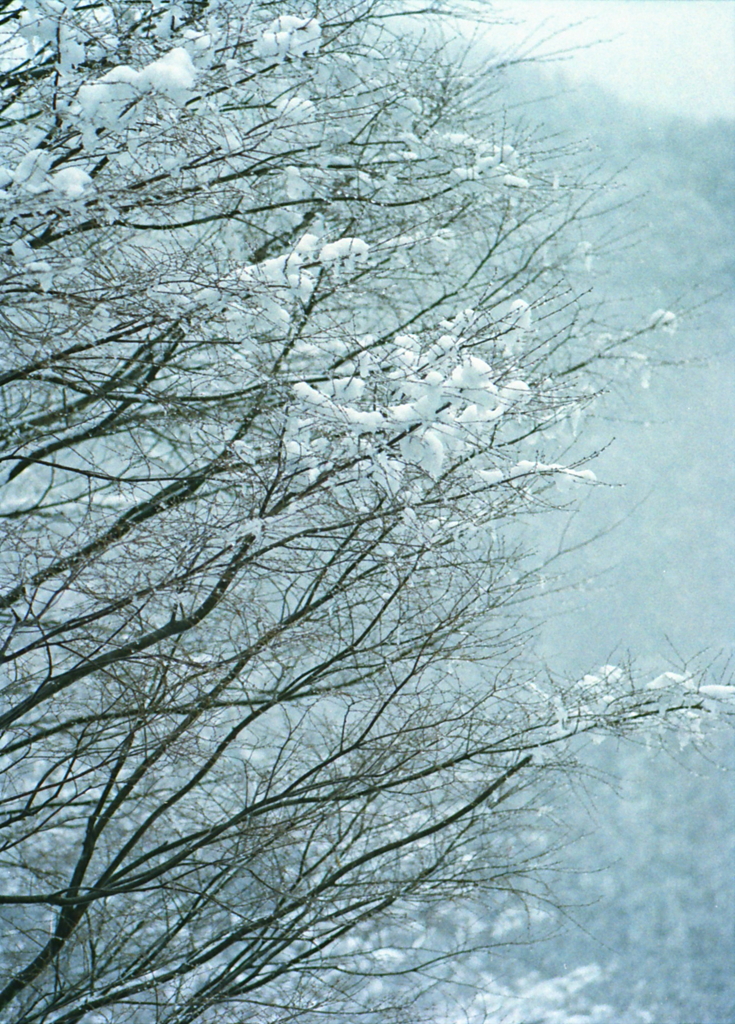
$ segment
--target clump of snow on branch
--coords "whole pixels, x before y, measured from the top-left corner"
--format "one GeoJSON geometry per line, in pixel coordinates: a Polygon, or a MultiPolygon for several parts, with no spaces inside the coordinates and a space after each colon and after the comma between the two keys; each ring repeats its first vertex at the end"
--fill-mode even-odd
{"type": "Polygon", "coordinates": [[[187,100],[196,82],[197,71],[187,50],[181,47],[175,47],[162,57],[139,70],[126,65],[120,65],[112,69],[99,78],[80,87],[76,97],[76,110],[80,117],[113,125],[116,120],[133,105],[142,94],[151,91],[157,92],[180,104],[187,100]]]}
{"type": "Polygon", "coordinates": [[[334,242],[328,243],[321,248],[318,259],[325,264],[341,264],[347,269],[351,270],[358,264],[366,262],[370,249],[369,244],[359,238],[345,237],[334,242]]]}
{"type": "Polygon", "coordinates": [[[475,159],[473,164],[453,167],[452,174],[459,182],[476,181],[481,178],[495,179],[507,187],[527,190],[530,186],[528,178],[518,173],[515,168],[518,162],[518,154],[515,148],[509,144],[500,146],[459,134],[450,134],[443,137],[446,141],[475,149],[475,159]]]}
{"type": "Polygon", "coordinates": [[[317,18],[301,18],[290,15],[281,15],[260,31],[253,47],[256,56],[267,58],[275,58],[282,62],[288,57],[299,58],[317,51],[321,44],[321,26],[317,18]]]}
{"type": "Polygon", "coordinates": [[[676,314],[669,310],[658,309],[649,317],[649,327],[661,329],[665,332],[670,334],[675,332],[677,327],[677,319],[676,314]]]}
{"type": "Polygon", "coordinates": [[[80,167],[68,167],[54,173],[51,177],[52,185],[70,199],[80,198],[87,190],[92,183],[92,179],[90,175],[80,167]]]}

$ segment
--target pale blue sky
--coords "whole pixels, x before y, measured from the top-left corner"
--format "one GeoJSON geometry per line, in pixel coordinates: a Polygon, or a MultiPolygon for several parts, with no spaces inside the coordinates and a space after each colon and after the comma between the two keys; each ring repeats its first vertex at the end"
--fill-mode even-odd
{"type": "Polygon", "coordinates": [[[540,46],[541,52],[569,46],[583,46],[598,39],[611,40],[579,51],[562,64],[564,70],[576,83],[592,79],[626,100],[701,119],[717,116],[735,117],[735,0],[498,0],[487,8],[522,22],[515,26],[491,26],[486,35],[495,47],[513,46],[529,35],[538,40],[560,29],[554,40],[540,46]]]}

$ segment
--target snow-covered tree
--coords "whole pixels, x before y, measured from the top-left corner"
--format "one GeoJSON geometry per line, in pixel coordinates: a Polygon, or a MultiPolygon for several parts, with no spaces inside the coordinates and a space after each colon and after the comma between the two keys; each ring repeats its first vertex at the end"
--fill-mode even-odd
{"type": "Polygon", "coordinates": [[[664,309],[638,332],[606,332],[573,276],[583,248],[582,225],[599,191],[574,155],[510,122],[492,99],[493,68],[458,69],[455,55],[428,44],[403,8],[370,0],[338,0],[323,10],[286,3],[11,0],[1,14],[2,428],[2,820],[0,862],[4,1018],[16,1022],[308,1021],[358,1005],[382,1022],[398,1011],[396,986],[378,981],[438,962],[449,950],[433,946],[446,931],[428,920],[447,903],[523,892],[547,842],[532,802],[555,773],[573,769],[569,738],[688,715],[731,692],[674,673],[642,686],[624,668],[609,665],[579,681],[557,679],[534,663],[524,608],[537,579],[527,553],[534,513],[572,500],[595,476],[569,449],[581,416],[635,336],[674,326],[664,309]]]}

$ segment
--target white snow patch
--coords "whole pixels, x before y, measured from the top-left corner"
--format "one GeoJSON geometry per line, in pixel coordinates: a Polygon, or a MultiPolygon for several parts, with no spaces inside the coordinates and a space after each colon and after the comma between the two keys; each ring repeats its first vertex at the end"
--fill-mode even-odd
{"type": "Polygon", "coordinates": [[[606,664],[600,667],[598,671],[605,680],[609,683],[620,683],[624,678],[624,671],[618,666],[606,664]]]}
{"type": "Polygon", "coordinates": [[[659,689],[676,685],[691,685],[691,678],[679,674],[668,671],[661,674],[647,684],[647,689],[659,689]]]}
{"type": "Polygon", "coordinates": [[[547,464],[525,460],[521,460],[509,469],[507,476],[511,477],[539,473],[545,474],[556,473],[575,479],[591,482],[595,482],[597,478],[592,470],[575,470],[560,464],[547,464]]]}
{"type": "Polygon", "coordinates": [[[729,685],[707,684],[699,687],[698,692],[706,696],[714,698],[727,699],[735,698],[735,686],[729,685]]]}
{"type": "Polygon", "coordinates": [[[85,83],[78,90],[76,98],[81,114],[92,120],[99,116],[108,121],[116,119],[125,107],[142,94],[153,89],[180,103],[187,99],[196,79],[197,71],[187,51],[181,47],[177,47],[139,71],[125,64],[113,68],[96,81],[85,83]]]}
{"type": "Polygon", "coordinates": [[[429,429],[424,432],[422,439],[423,451],[419,464],[432,478],[437,479],[441,472],[445,453],[444,446],[440,437],[436,431],[429,429]]]}
{"type": "Polygon", "coordinates": [[[516,326],[524,330],[530,329],[532,321],[532,317],[531,308],[528,302],[520,298],[513,301],[510,307],[510,313],[514,315],[516,326]]]}
{"type": "Polygon", "coordinates": [[[65,24],[60,24],[58,30],[60,65],[61,71],[69,71],[84,61],[85,57],[85,49],[84,44],[78,41],[76,31],[73,27],[65,24]]]}
{"type": "Polygon", "coordinates": [[[181,47],[176,47],[159,59],[149,65],[140,72],[141,81],[145,84],[177,101],[186,100],[188,92],[194,87],[197,71],[187,51],[181,47]]]}
{"type": "Polygon", "coordinates": [[[26,153],[17,166],[13,174],[13,178],[16,184],[22,185],[26,190],[32,193],[38,193],[48,188],[47,179],[47,172],[52,161],[52,156],[50,152],[38,149],[31,149],[26,153]]]}
{"type": "Polygon", "coordinates": [[[451,173],[461,181],[472,180],[476,180],[477,174],[475,167],[454,167],[451,173]]]}
{"type": "Polygon", "coordinates": [[[437,431],[430,428],[425,430],[420,434],[412,433],[401,440],[401,454],[406,461],[419,467],[435,480],[440,476],[445,455],[445,449],[442,440],[437,431]]]}
{"type": "Polygon", "coordinates": [[[324,405],[329,404],[329,399],[307,383],[305,382],[299,382],[294,385],[293,390],[297,397],[304,401],[308,402],[315,405],[324,405]]]}
{"type": "Polygon", "coordinates": [[[312,119],[316,108],[313,102],[305,98],[297,96],[280,99],[276,104],[276,108],[280,120],[288,124],[297,124],[312,119]]]}
{"type": "Polygon", "coordinates": [[[306,54],[317,52],[321,43],[321,26],[316,18],[301,18],[290,15],[284,15],[277,18],[262,30],[254,45],[254,50],[257,56],[266,57],[275,57],[281,62],[287,57],[301,58],[306,54]]]}
{"type": "Polygon", "coordinates": [[[586,688],[590,688],[598,686],[601,682],[600,677],[594,674],[585,674],[581,680],[578,680],[576,685],[586,688]]]}
{"type": "Polygon", "coordinates": [[[498,483],[499,481],[503,479],[504,475],[503,471],[499,469],[486,470],[478,469],[475,472],[476,476],[480,478],[483,482],[490,485],[498,483]]]}
{"type": "Polygon", "coordinates": [[[68,167],[60,170],[51,176],[51,180],[55,188],[69,198],[74,199],[81,197],[85,191],[92,183],[92,179],[88,173],[80,168],[76,167],[68,167]]]}
{"type": "Polygon", "coordinates": [[[308,182],[303,178],[298,168],[294,166],[288,166],[284,169],[286,193],[289,199],[301,199],[306,198],[311,195],[312,189],[308,182]]]}
{"type": "Polygon", "coordinates": [[[340,407],[345,418],[349,424],[358,428],[362,431],[369,432],[373,432],[382,428],[385,424],[385,420],[382,414],[378,410],[368,411],[363,411],[348,407],[340,407]]]}
{"type": "Polygon", "coordinates": [[[509,404],[523,404],[529,400],[531,396],[531,390],[528,384],[520,380],[511,380],[500,389],[500,396],[503,401],[509,404]]]}
{"type": "Polygon", "coordinates": [[[341,378],[334,378],[328,381],[320,382],[318,389],[320,392],[341,401],[353,401],[359,398],[365,387],[365,382],[361,379],[357,377],[343,377],[341,378]]]}
{"type": "Polygon", "coordinates": [[[668,333],[672,333],[676,330],[677,322],[676,314],[671,311],[662,309],[658,309],[649,317],[649,326],[653,328],[659,328],[668,333]]]}
{"type": "Polygon", "coordinates": [[[93,120],[100,114],[112,120],[117,114],[117,110],[131,102],[145,90],[146,86],[140,72],[126,65],[120,65],[112,69],[95,81],[85,83],[79,88],[76,98],[82,114],[86,117],[93,120]]]}
{"type": "Polygon", "coordinates": [[[302,266],[312,247],[308,240],[316,236],[305,235],[297,244],[293,252],[264,260],[260,263],[246,266],[236,272],[237,279],[247,284],[257,283],[282,289],[288,288],[291,294],[306,302],[311,295],[316,285],[316,277],[302,266]]]}
{"type": "Polygon", "coordinates": [[[308,256],[314,254],[319,245],[320,241],[320,237],[307,231],[295,245],[294,252],[302,256],[308,256]]]}
{"type": "MultiPolygon", "coordinates": [[[[499,392],[492,379],[493,369],[482,359],[476,356],[469,356],[463,363],[455,367],[449,378],[449,383],[458,390],[462,398],[481,409],[491,409],[498,412],[499,392]]],[[[505,405],[500,398],[501,406],[505,405]]]]}
{"type": "Polygon", "coordinates": [[[324,245],[319,254],[319,260],[323,263],[333,263],[345,260],[348,265],[365,262],[369,253],[369,245],[363,239],[352,237],[345,237],[334,242],[324,245]]]}

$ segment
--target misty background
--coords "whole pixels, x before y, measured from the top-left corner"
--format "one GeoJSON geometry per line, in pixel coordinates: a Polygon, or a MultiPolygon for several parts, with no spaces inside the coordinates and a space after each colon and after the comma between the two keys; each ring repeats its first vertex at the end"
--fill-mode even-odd
{"type": "MultiPolygon", "coordinates": [[[[557,28],[594,8],[607,9],[606,29],[620,28],[621,9],[629,15],[627,51],[623,32],[607,64],[602,45],[560,64],[522,65],[509,75],[508,108],[560,140],[577,140],[605,177],[617,173],[605,196],[613,214],[586,222],[579,252],[591,285],[619,326],[637,327],[659,308],[677,312],[677,332],[659,339],[657,358],[634,363],[584,430],[584,443],[604,449],[593,467],[604,486],[589,489],[581,511],[566,528],[562,542],[573,547],[601,535],[569,557],[570,587],[538,608],[544,653],[550,664],[574,674],[632,659],[643,674],[710,664],[719,682],[732,656],[735,603],[734,335],[735,109],[733,38],[716,27],[735,24],[733,3],[519,3],[501,5],[519,17],[533,16],[519,31],[557,28]],[[691,66],[673,64],[688,32],[691,66]],[[636,102],[620,68],[629,74],[639,61],[636,102]],[[699,99],[703,83],[717,79],[708,101],[699,99]]],[[[665,753],[623,740],[585,751],[591,775],[585,786],[554,797],[557,814],[585,838],[559,852],[552,885],[566,905],[545,939],[505,955],[507,977],[548,979],[584,965],[597,964],[600,975],[577,994],[565,989],[559,1021],[642,1021],[651,1024],[730,1024],[735,1018],[735,751],[732,732],[712,730],[698,746],[670,744],[665,753]]],[[[563,525],[540,527],[539,550],[553,553],[563,525]]],[[[584,46],[601,27],[588,25],[575,44],[584,46]]]]}

